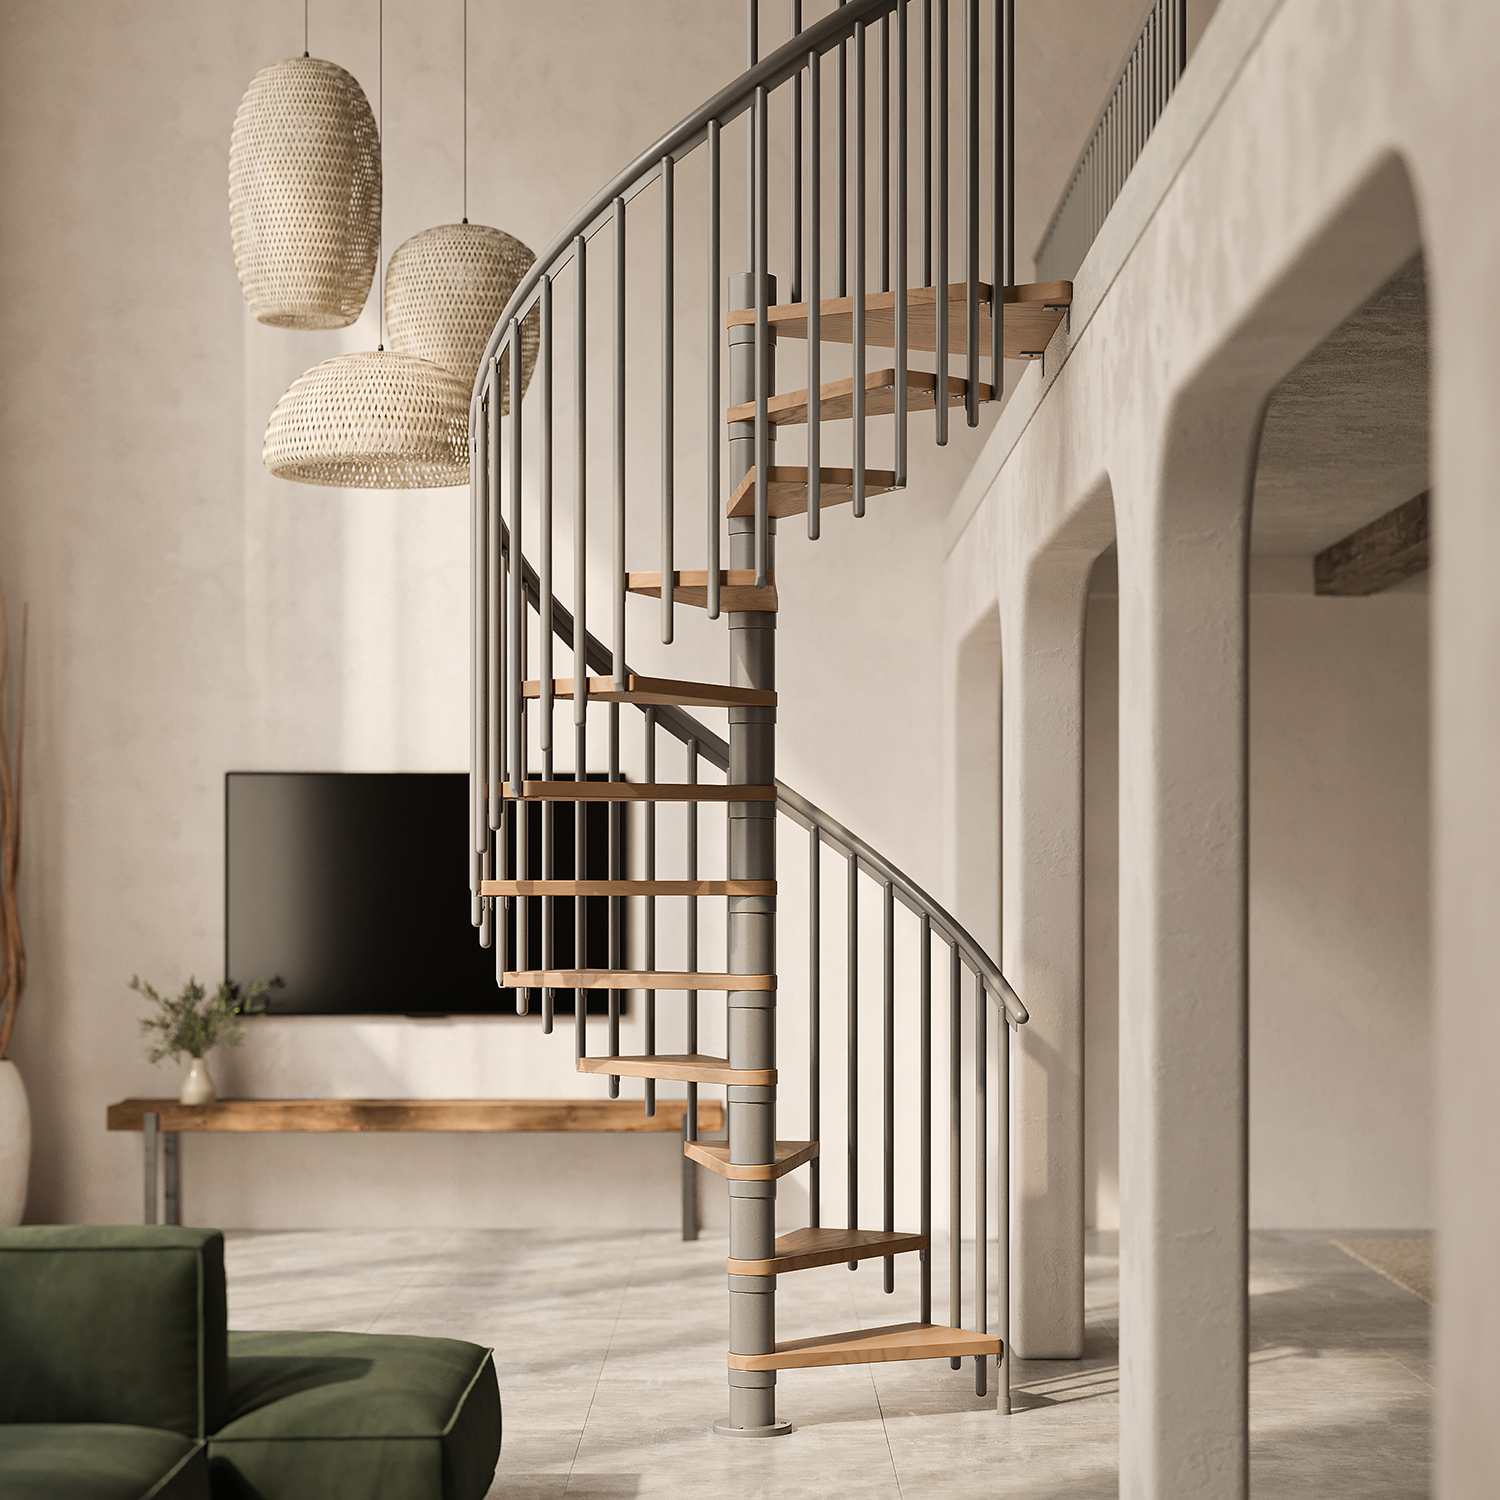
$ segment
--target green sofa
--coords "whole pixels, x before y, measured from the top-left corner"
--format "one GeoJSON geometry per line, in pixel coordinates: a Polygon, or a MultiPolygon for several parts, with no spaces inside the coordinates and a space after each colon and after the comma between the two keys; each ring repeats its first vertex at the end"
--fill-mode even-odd
{"type": "Polygon", "coordinates": [[[491,1351],[457,1340],[325,1332],[228,1333],[222,1237],[217,1231],[166,1227],[30,1227],[0,1231],[0,1496],[12,1500],[482,1500],[493,1477],[501,1439],[500,1405],[491,1351]]]}

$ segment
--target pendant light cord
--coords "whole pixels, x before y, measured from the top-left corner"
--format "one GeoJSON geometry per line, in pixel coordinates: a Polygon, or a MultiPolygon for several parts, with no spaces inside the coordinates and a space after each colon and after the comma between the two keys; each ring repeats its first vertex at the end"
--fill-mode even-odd
{"type": "Polygon", "coordinates": [[[310,0],[304,0],[304,58],[310,57],[309,44],[309,29],[308,16],[310,0]]]}
{"type": "Polygon", "coordinates": [[[379,282],[379,311],[377,332],[378,344],[377,352],[384,352],[385,316],[384,277],[382,273],[384,204],[383,173],[384,138],[383,133],[383,0],[379,0],[378,15],[377,129],[381,163],[382,188],[381,204],[377,234],[377,252],[376,275],[379,282]]]}
{"type": "Polygon", "coordinates": [[[463,159],[462,222],[468,224],[467,209],[467,123],[467,96],[468,0],[463,0],[463,131],[463,159]]]}

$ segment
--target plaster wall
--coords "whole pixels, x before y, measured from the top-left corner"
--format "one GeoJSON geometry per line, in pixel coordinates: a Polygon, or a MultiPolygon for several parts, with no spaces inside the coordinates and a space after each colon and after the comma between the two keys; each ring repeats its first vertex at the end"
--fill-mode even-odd
{"type": "MultiPolygon", "coordinates": [[[[1252,1228],[1430,1228],[1433,1109],[1428,866],[1428,598],[1425,592],[1395,592],[1365,599],[1318,598],[1311,592],[1308,559],[1268,557],[1252,566],[1250,658],[1250,1207],[1252,1228]]],[[[1085,653],[1085,1204],[1090,1228],[1119,1228],[1117,597],[1111,569],[1102,565],[1088,608],[1085,653]]]]}
{"type": "MultiPolygon", "coordinates": [[[[139,1212],[139,1141],[103,1131],[107,1102],[176,1088],[140,1058],[128,978],[136,971],[162,985],[218,976],[222,949],[222,774],[229,769],[432,770],[464,766],[467,710],[467,498],[459,491],[343,492],[282,485],[261,469],[260,443],[268,411],[295,376],[326,357],[376,344],[375,296],[355,328],[332,334],[288,333],[254,324],[242,301],[230,251],[224,190],[230,122],[254,71],[302,48],[302,8],[288,1],[124,6],[64,0],[4,9],[0,25],[0,325],[15,356],[0,380],[0,565],[13,607],[29,599],[33,626],[22,900],[32,979],[14,1044],[36,1111],[32,1220],[130,1220],[139,1212]]],[[[786,528],[781,550],[781,775],[936,890],[944,887],[939,656],[942,518],[978,440],[959,424],[947,451],[914,440],[912,488],[861,522],[830,512],[817,550],[786,528]]],[[[541,249],[602,183],[743,66],[743,7],[676,0],[528,5],[470,7],[469,212],[541,249]]],[[[669,1137],[195,1138],[184,1143],[188,1219],[233,1225],[674,1223],[677,1214],[676,1144],[669,1137]]],[[[296,1018],[262,1022],[241,1051],[215,1059],[224,1094],[596,1096],[572,1069],[570,1044],[514,1017],[468,1022],[296,1018]]],[[[462,212],[461,5],[385,6],[385,248],[462,212]]],[[[1023,162],[1021,248],[1035,241],[1136,19],[1136,0],[1076,0],[1060,28],[1023,9],[1023,121],[1047,119],[1047,151],[1023,162]]],[[[376,103],[375,8],[364,0],[322,0],[311,8],[310,50],[350,68],[376,103]]],[[[652,654],[651,606],[640,605],[631,659],[639,668],[715,681],[723,670],[723,628],[684,617],[673,653],[652,654]]],[[[687,171],[678,185],[683,298],[701,296],[702,203],[687,171]]],[[[654,373],[631,365],[644,440],[632,445],[632,477],[654,504],[654,373]]],[[[684,403],[702,388],[703,369],[686,341],[677,368],[684,403]]],[[[684,475],[697,473],[698,407],[683,407],[684,475]]],[[[725,140],[725,201],[735,202],[739,136],[725,140]]],[[[655,317],[654,285],[638,279],[640,319],[655,317]]],[[[804,937],[785,921],[783,950],[799,951],[804,937]]],[[[791,1220],[802,1210],[791,1183],[782,1196],[791,1220]]],[[[702,1194],[711,1218],[723,1194],[702,1194]]]]}

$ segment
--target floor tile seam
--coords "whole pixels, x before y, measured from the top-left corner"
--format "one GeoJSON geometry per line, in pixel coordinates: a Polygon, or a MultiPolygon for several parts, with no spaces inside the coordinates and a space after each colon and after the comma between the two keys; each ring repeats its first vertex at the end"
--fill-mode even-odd
{"type": "Polygon", "coordinates": [[[1380,1351],[1389,1359],[1410,1375],[1435,1395],[1436,1388],[1432,1381],[1414,1368],[1389,1349],[1380,1351]]]}
{"type": "Polygon", "coordinates": [[[621,1321],[621,1313],[630,1293],[636,1268],[639,1264],[643,1253],[644,1233],[635,1236],[635,1249],[626,1275],[622,1277],[619,1298],[609,1336],[606,1341],[583,1420],[579,1427],[572,1454],[569,1459],[563,1490],[564,1500],[570,1488],[580,1449],[599,1394],[617,1330],[621,1321]]]}

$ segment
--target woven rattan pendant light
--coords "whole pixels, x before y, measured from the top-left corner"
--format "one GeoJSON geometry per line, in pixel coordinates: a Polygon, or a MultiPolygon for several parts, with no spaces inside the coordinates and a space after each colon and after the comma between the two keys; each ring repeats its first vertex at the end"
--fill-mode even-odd
{"type": "MultiPolygon", "coordinates": [[[[466,222],[425,229],[402,244],[389,260],[385,284],[387,319],[392,348],[448,367],[471,391],[483,350],[506,304],[536,257],[523,243],[501,230],[466,222]]],[[[529,381],[539,345],[538,319],[533,315],[522,327],[522,389],[529,381]]]]}
{"type": "MultiPolygon", "coordinates": [[[[471,391],[484,348],[510,297],[536,259],[532,251],[518,239],[501,230],[467,221],[467,75],[468,5],[463,1],[463,221],[423,230],[400,246],[387,265],[385,284],[386,314],[392,348],[448,367],[471,391]]],[[[534,314],[522,327],[522,391],[529,383],[539,344],[539,321],[534,314]]],[[[502,376],[502,411],[509,410],[509,391],[502,376]]]]}
{"type": "Polygon", "coordinates": [[[233,248],[243,292],[258,321],[282,328],[331,329],[354,324],[363,309],[377,264],[381,198],[381,157],[377,124],[362,89],[352,75],[332,62],[306,56],[277,62],[257,74],[243,98],[235,118],[230,149],[229,198],[233,248]]]}
{"type": "MultiPolygon", "coordinates": [[[[457,486],[469,482],[468,437],[470,389],[448,368],[413,355],[385,350],[383,344],[375,351],[346,354],[317,365],[292,384],[273,411],[264,439],[263,463],[274,476],[301,483],[353,488],[406,489],[457,486]]],[[[380,9],[380,88],[376,99],[383,104],[383,0],[380,9]]]]}

